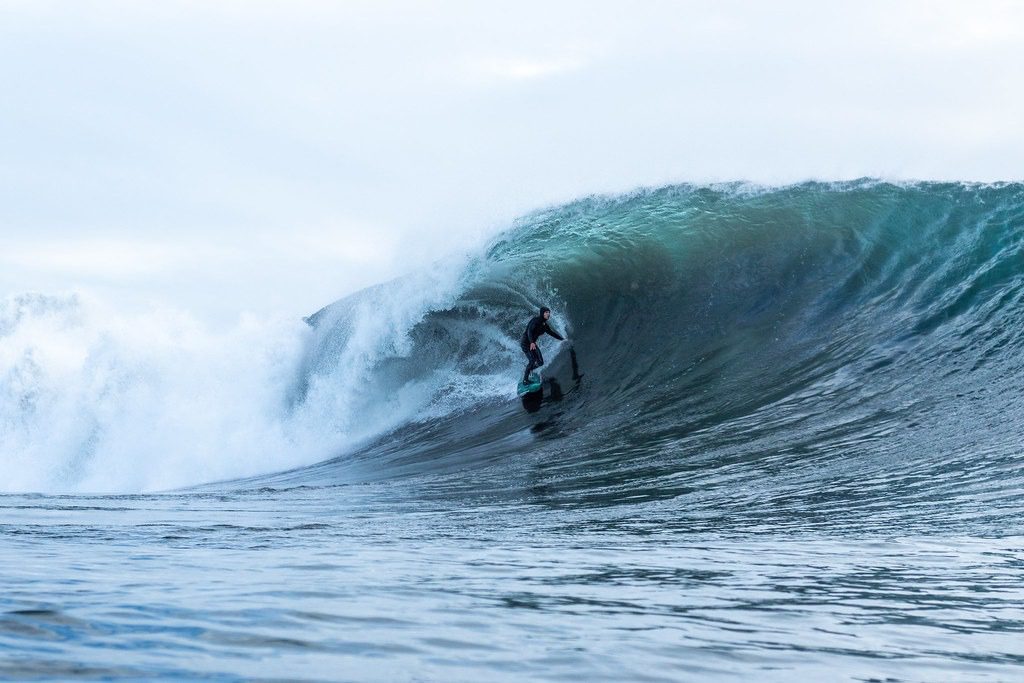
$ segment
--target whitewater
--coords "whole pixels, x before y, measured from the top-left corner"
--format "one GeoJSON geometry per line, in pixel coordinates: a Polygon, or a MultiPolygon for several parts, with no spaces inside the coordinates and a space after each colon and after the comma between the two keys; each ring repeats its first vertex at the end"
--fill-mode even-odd
{"type": "Polygon", "coordinates": [[[1024,185],[892,182],[866,180],[767,187],[746,184],[680,185],[588,198],[527,214],[487,243],[292,319],[245,318],[216,331],[173,309],[129,315],[86,293],[16,293],[0,304],[0,678],[43,680],[709,680],[1017,680],[1024,672],[1024,487],[1021,373],[1024,348],[1024,185]],[[514,391],[525,361],[517,341],[527,320],[544,304],[568,343],[545,338],[544,401],[527,406],[514,391]]]}

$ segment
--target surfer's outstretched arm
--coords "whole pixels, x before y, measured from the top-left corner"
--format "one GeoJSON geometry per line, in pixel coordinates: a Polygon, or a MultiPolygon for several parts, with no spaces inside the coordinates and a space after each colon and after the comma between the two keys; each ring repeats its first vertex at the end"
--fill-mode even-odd
{"type": "Polygon", "coordinates": [[[561,341],[565,341],[565,338],[560,335],[556,332],[546,323],[545,323],[544,327],[544,331],[548,334],[557,339],[561,341]]]}

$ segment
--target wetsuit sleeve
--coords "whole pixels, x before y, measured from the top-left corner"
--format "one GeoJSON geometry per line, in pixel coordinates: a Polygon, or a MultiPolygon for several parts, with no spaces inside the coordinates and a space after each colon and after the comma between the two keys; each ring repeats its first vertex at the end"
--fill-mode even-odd
{"type": "Polygon", "coordinates": [[[564,338],[552,329],[549,325],[545,323],[544,327],[544,331],[548,334],[557,339],[564,342],[564,338]]]}

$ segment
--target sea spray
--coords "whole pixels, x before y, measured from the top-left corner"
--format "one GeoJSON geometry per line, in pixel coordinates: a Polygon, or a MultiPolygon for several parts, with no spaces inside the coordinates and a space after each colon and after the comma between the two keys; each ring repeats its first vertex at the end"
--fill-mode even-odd
{"type": "Polygon", "coordinates": [[[676,186],[612,197],[593,197],[526,216],[484,249],[351,295],[302,320],[246,321],[226,333],[213,333],[176,311],[126,318],[81,297],[18,296],[6,299],[0,315],[3,486],[6,490],[151,491],[288,470],[289,481],[385,479],[399,473],[472,472],[482,463],[515,462],[524,451],[547,456],[569,490],[596,495],[677,494],[661,484],[698,465],[729,467],[742,462],[816,476],[838,452],[850,477],[940,468],[980,445],[996,462],[1014,452],[1019,408],[1015,379],[1024,331],[1024,188],[1016,185],[857,182],[776,187],[676,186]],[[554,323],[572,337],[585,379],[576,383],[562,345],[551,346],[544,375],[564,398],[530,424],[515,398],[515,380],[524,362],[516,342],[528,317],[542,303],[555,309],[554,323]]]}

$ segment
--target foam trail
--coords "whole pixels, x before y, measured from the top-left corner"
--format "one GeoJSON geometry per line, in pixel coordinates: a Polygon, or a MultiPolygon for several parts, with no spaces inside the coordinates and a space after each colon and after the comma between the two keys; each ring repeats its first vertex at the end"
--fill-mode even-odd
{"type": "MultiPolygon", "coordinates": [[[[5,474],[0,484],[3,491],[154,491],[293,468],[333,457],[369,438],[408,421],[431,406],[434,413],[457,409],[464,403],[434,399],[464,381],[452,368],[434,367],[424,374],[396,376],[390,370],[413,350],[408,334],[429,310],[450,307],[462,285],[462,261],[444,263],[410,277],[372,289],[348,300],[344,311],[314,328],[302,320],[261,320],[249,316],[227,332],[213,332],[182,312],[158,310],[130,318],[83,294],[52,296],[23,293],[0,302],[0,463],[5,474]]],[[[498,383],[483,383],[483,391],[498,390],[498,383]]]]}
{"type": "Polygon", "coordinates": [[[293,379],[309,331],[294,322],[245,320],[233,331],[217,334],[204,329],[184,314],[161,310],[128,319],[81,295],[57,296],[22,295],[8,298],[0,308],[3,331],[0,349],[0,375],[4,378],[0,407],[4,420],[1,455],[6,475],[1,485],[7,490],[152,490],[279,467],[282,456],[301,462],[317,458],[318,448],[284,425],[282,396],[293,379]]]}

